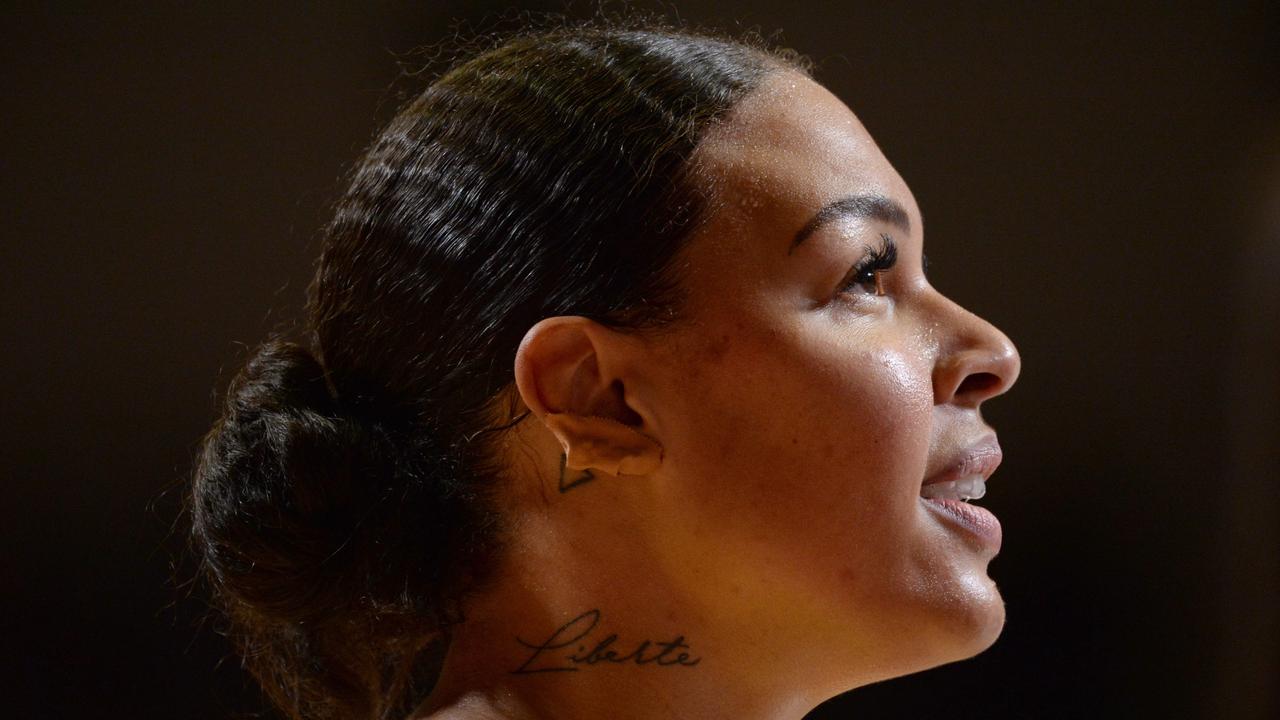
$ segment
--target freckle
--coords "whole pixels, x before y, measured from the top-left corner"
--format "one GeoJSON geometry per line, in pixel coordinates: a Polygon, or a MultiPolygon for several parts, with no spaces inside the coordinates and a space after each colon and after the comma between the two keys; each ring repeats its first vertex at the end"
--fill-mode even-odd
{"type": "Polygon", "coordinates": [[[792,436],[791,440],[791,444],[793,445],[797,445],[798,443],[798,438],[792,436]]]}
{"type": "Polygon", "coordinates": [[[730,336],[725,334],[714,340],[708,345],[706,353],[706,360],[710,362],[717,362],[723,359],[727,353],[730,346],[730,336]]]}

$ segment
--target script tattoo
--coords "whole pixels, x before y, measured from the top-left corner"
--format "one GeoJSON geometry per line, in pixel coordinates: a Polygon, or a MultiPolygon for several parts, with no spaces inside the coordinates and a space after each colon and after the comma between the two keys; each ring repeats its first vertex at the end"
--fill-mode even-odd
{"type": "Polygon", "coordinates": [[[563,494],[574,488],[584,484],[594,479],[594,475],[591,470],[577,471],[566,467],[567,455],[561,452],[560,464],[559,492],[563,494]]]}
{"type": "Polygon", "coordinates": [[[617,634],[610,634],[598,639],[588,639],[602,619],[600,610],[592,609],[581,614],[554,631],[548,639],[540,643],[531,643],[517,637],[516,641],[533,653],[511,674],[528,674],[558,672],[576,672],[584,667],[601,663],[686,667],[696,666],[700,661],[701,657],[691,657],[687,650],[691,649],[682,634],[667,642],[642,641],[625,655],[613,647],[618,640],[617,634]]]}

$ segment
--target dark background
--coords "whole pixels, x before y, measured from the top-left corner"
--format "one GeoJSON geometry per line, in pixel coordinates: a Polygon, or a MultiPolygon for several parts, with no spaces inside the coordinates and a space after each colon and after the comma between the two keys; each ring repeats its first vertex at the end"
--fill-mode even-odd
{"type": "MultiPolygon", "coordinates": [[[[976,659],[855,691],[814,714],[822,718],[1280,717],[1280,460],[1280,46],[1275,5],[1131,3],[1073,9],[960,3],[746,2],[678,2],[681,17],[731,28],[757,27],[820,61],[817,77],[852,106],[914,189],[926,216],[931,278],[943,291],[1004,329],[1020,347],[1025,367],[1016,389],[988,406],[1007,456],[986,502],[1005,522],[1006,548],[991,568],[1007,600],[1008,624],[998,644],[976,659]]],[[[397,55],[451,36],[454,18],[477,25],[507,3],[212,4],[202,9],[125,4],[6,7],[0,24],[3,235],[0,244],[0,459],[2,463],[3,705],[12,717],[220,718],[259,707],[246,680],[212,626],[198,627],[202,603],[185,597],[170,530],[197,441],[214,417],[215,399],[246,350],[299,311],[322,223],[343,171],[397,106],[395,91],[420,87],[426,78],[398,78],[397,55]]]]}

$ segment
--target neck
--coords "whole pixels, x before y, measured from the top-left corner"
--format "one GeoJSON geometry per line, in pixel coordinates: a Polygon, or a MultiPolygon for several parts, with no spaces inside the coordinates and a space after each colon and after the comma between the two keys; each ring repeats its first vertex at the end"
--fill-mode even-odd
{"type": "Polygon", "coordinates": [[[795,667],[782,667],[761,640],[769,634],[741,627],[725,627],[721,615],[707,610],[704,602],[672,593],[660,567],[637,568],[609,555],[616,544],[593,543],[589,537],[565,538],[562,523],[556,531],[525,527],[519,531],[496,582],[468,603],[466,620],[454,631],[442,674],[425,710],[435,718],[648,718],[677,717],[798,720],[823,698],[799,695],[795,667]]]}

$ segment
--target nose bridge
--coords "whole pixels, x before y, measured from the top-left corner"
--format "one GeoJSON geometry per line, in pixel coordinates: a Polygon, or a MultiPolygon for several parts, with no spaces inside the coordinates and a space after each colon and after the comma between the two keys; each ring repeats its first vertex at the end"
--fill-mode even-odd
{"type": "Polygon", "coordinates": [[[938,293],[935,318],[937,353],[934,375],[935,403],[940,404],[952,402],[976,406],[984,400],[1007,391],[1017,379],[1021,368],[1020,356],[1012,342],[1004,333],[989,322],[938,293]]]}

